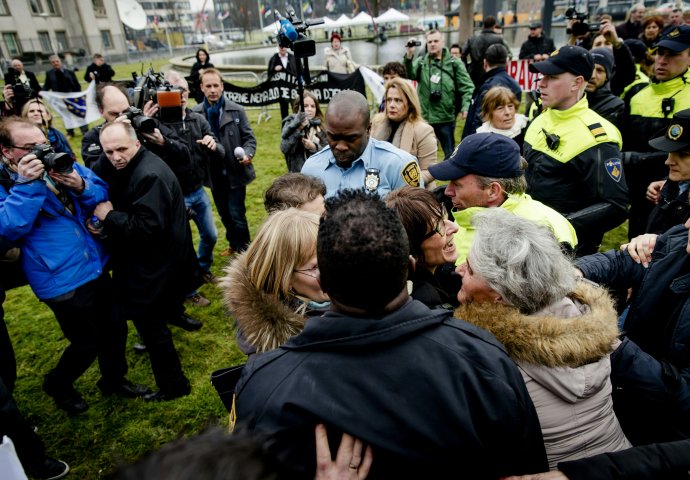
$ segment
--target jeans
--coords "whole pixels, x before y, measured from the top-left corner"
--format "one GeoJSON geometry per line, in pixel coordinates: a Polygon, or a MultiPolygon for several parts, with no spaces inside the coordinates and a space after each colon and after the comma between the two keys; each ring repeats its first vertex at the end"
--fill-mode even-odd
{"type": "Polygon", "coordinates": [[[435,134],[443,150],[445,158],[448,158],[452,153],[455,148],[454,129],[455,131],[455,122],[448,122],[444,123],[440,123],[432,124],[435,134]]]}
{"type": "Polygon", "coordinates": [[[217,240],[218,233],[214,221],[211,203],[206,191],[202,187],[197,190],[189,194],[184,196],[186,209],[191,209],[196,213],[192,218],[198,229],[200,238],[198,250],[198,258],[201,269],[205,272],[209,272],[213,259],[213,250],[217,240]]]}
{"type": "Polygon", "coordinates": [[[249,230],[246,215],[245,201],[246,193],[246,187],[231,188],[226,185],[219,185],[214,187],[212,192],[215,204],[224,226],[226,230],[226,237],[232,249],[238,252],[246,250],[250,240],[249,230]]]}

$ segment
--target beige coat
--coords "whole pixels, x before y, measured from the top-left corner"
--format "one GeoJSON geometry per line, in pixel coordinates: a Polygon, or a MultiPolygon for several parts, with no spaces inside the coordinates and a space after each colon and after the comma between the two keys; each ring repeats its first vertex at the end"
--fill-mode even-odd
{"type": "MultiPolygon", "coordinates": [[[[399,126],[393,138],[392,144],[401,149],[408,152],[417,158],[425,185],[425,188],[430,190],[435,187],[434,180],[428,170],[429,166],[437,162],[437,154],[438,150],[437,143],[433,128],[429,124],[424,121],[419,121],[413,122],[403,121],[399,126]]],[[[372,121],[371,134],[372,137],[379,140],[387,141],[390,135],[392,128],[389,120],[384,111],[376,115],[372,121]]]]}
{"type": "Polygon", "coordinates": [[[602,453],[622,450],[631,447],[621,428],[613,411],[610,376],[611,367],[609,355],[613,344],[618,339],[617,314],[605,289],[580,281],[574,293],[534,315],[526,316],[513,307],[496,304],[474,304],[457,308],[455,316],[488,330],[504,344],[509,354],[518,364],[539,417],[550,468],[555,469],[558,462],[577,459],[602,453]]]}
{"type": "Polygon", "coordinates": [[[335,50],[330,47],[326,47],[324,52],[325,56],[326,70],[334,73],[351,74],[357,69],[357,65],[353,61],[348,48],[342,46],[337,50],[335,50]]]}

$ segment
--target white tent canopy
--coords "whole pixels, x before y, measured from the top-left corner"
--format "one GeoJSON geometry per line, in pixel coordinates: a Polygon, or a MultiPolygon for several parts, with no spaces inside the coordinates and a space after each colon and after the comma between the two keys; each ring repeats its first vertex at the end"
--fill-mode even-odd
{"type": "Polygon", "coordinates": [[[410,21],[410,17],[404,13],[400,12],[393,8],[390,8],[384,13],[375,18],[376,23],[390,23],[410,21]]]}
{"type": "Polygon", "coordinates": [[[336,22],[327,17],[323,17],[323,24],[311,25],[309,28],[310,30],[315,29],[328,29],[335,28],[335,24],[336,22]]]}
{"type": "Polygon", "coordinates": [[[344,27],[351,25],[351,19],[344,14],[343,14],[335,20],[328,24],[326,28],[331,29],[339,28],[344,27]]]}
{"type": "Polygon", "coordinates": [[[279,21],[276,21],[269,24],[262,29],[263,32],[272,33],[276,33],[279,31],[280,25],[279,21]]]}
{"type": "Polygon", "coordinates": [[[373,19],[370,15],[365,12],[362,11],[357,15],[350,21],[350,25],[364,25],[371,24],[373,19]]]}

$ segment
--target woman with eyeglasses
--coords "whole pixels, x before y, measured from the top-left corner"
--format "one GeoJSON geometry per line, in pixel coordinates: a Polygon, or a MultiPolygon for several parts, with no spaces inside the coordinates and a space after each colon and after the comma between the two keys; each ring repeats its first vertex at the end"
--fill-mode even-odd
{"type": "Polygon", "coordinates": [[[247,355],[269,351],[283,344],[291,337],[301,332],[308,316],[321,314],[328,305],[329,299],[321,289],[316,254],[316,243],[319,224],[319,215],[292,208],[271,214],[260,228],[255,238],[246,251],[237,256],[224,270],[225,274],[219,281],[219,286],[223,294],[226,306],[234,318],[238,328],[237,340],[241,350],[247,355]]]}
{"type": "Polygon", "coordinates": [[[438,267],[445,264],[452,264],[458,259],[453,237],[458,228],[448,217],[445,207],[437,201],[433,193],[423,189],[405,186],[386,195],[385,204],[396,212],[407,234],[413,266],[408,279],[408,290],[411,286],[410,296],[432,308],[441,307],[451,308],[458,305],[456,297],[457,292],[446,292],[434,275],[438,267]]]}

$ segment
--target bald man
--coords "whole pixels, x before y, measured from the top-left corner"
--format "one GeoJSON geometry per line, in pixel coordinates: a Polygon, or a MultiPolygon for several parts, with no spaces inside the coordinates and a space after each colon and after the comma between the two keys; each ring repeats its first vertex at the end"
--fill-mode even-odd
{"type": "Polygon", "coordinates": [[[343,189],[364,189],[384,196],[389,192],[405,185],[416,186],[423,186],[420,169],[416,159],[408,153],[386,142],[370,138],[370,113],[366,98],[358,92],[346,90],[335,95],[329,105],[326,116],[326,132],[329,146],[308,158],[302,169],[302,173],[319,178],[325,183],[327,191],[326,197],[330,197],[343,189]]]}

